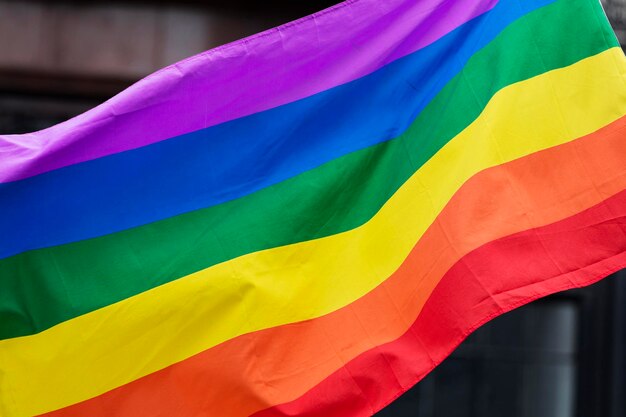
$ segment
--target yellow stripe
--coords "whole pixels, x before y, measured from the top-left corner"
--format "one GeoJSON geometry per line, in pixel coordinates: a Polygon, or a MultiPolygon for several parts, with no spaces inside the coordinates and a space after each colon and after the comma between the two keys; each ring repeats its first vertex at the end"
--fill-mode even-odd
{"type": "Polygon", "coordinates": [[[508,87],[496,94],[479,118],[441,150],[404,184],[371,221],[354,230],[324,238],[250,254],[207,269],[104,308],[60,324],[39,334],[0,341],[0,405],[16,404],[15,416],[39,414],[90,398],[189,357],[226,340],[248,332],[316,317],[347,305],[377,286],[397,268],[456,190],[471,176],[484,169],[588,134],[626,114],[626,68],[621,50],[614,48],[569,67],[553,71],[508,87]]]}

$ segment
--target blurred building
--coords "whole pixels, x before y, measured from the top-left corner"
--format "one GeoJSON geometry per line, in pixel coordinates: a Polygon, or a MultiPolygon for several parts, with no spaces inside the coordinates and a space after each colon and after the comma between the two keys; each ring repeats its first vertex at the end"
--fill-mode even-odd
{"type": "MultiPolygon", "coordinates": [[[[191,55],[310,13],[334,3],[329,1],[266,0],[255,7],[238,0],[174,1],[0,1],[0,133],[19,133],[41,129],[93,107],[154,70],[191,55]]],[[[380,414],[388,417],[626,417],[626,274],[622,271],[621,278],[613,277],[589,288],[562,293],[534,303],[499,318],[475,332],[453,355],[423,381],[380,414]]],[[[626,45],[626,0],[603,0],[606,10],[622,43],[626,45]]]]}
{"type": "Polygon", "coordinates": [[[294,7],[290,1],[275,1],[263,2],[263,7],[243,6],[243,1],[151,1],[22,1],[0,0],[0,129],[4,132],[23,132],[43,127],[81,112],[103,101],[149,73],[186,57],[307,14],[333,2],[312,2],[306,7],[294,7]]]}
{"type": "Polygon", "coordinates": [[[626,0],[602,0],[605,10],[622,45],[626,45],[626,0]]]}

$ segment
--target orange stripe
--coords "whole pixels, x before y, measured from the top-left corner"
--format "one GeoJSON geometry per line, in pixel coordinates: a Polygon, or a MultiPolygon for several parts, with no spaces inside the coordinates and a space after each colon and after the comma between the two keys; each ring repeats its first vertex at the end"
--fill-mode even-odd
{"type": "Polygon", "coordinates": [[[622,162],[626,150],[626,116],[594,134],[484,171],[471,178],[454,196],[396,273],[370,293],[346,307],[319,318],[260,331],[238,337],[169,367],[87,401],[47,414],[57,416],[125,416],[148,415],[188,416],[201,415],[245,416],[268,407],[295,399],[361,353],[395,339],[404,333],[415,320],[427,299],[441,278],[452,265],[471,250],[498,238],[554,222],[585,210],[626,188],[626,168],[622,162]]]}

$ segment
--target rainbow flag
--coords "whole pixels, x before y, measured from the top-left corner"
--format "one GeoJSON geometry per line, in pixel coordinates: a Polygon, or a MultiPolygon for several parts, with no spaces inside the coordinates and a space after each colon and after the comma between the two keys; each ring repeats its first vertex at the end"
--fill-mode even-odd
{"type": "Polygon", "coordinates": [[[347,417],[372,415],[424,377],[474,329],[497,315],[556,291],[588,285],[626,266],[626,60],[597,0],[351,0],[305,18],[201,54],[156,72],[95,109],[51,128],[31,134],[0,136],[0,416],[19,416],[296,416],[347,417]]]}

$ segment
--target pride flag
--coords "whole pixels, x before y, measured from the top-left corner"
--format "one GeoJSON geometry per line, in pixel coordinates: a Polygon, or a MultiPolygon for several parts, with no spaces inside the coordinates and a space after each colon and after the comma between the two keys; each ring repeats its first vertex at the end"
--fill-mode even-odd
{"type": "Polygon", "coordinates": [[[0,416],[292,416],[348,417],[372,415],[425,376],[474,329],[494,317],[537,298],[569,288],[588,285],[626,266],[626,61],[597,0],[352,0],[305,18],[179,62],[148,77],[93,110],[51,128],[31,134],[0,136],[0,416]]]}

